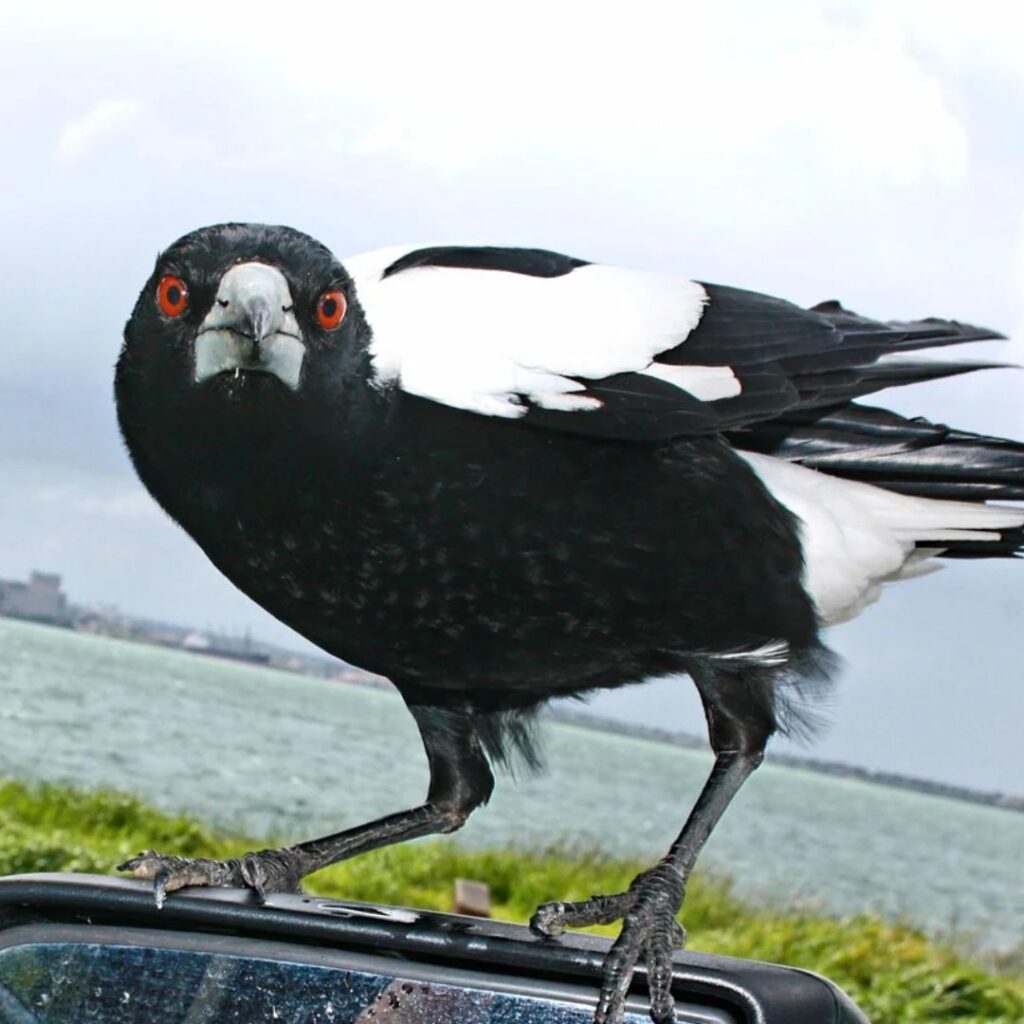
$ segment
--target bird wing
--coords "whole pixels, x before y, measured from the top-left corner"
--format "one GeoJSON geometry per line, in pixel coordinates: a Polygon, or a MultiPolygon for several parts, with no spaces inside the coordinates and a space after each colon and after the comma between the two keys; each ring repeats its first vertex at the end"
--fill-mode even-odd
{"type": "Polygon", "coordinates": [[[380,250],[345,260],[371,329],[370,351],[376,384],[480,414],[515,419],[570,432],[637,441],[656,441],[675,436],[734,431],[750,433],[781,416],[829,409],[881,388],[936,378],[993,365],[905,358],[907,351],[997,337],[992,331],[939,320],[885,324],[854,315],[833,302],[808,309],[751,291],[692,281],[678,275],[637,271],[590,263],[547,250],[468,245],[439,245],[415,249],[380,250]]]}

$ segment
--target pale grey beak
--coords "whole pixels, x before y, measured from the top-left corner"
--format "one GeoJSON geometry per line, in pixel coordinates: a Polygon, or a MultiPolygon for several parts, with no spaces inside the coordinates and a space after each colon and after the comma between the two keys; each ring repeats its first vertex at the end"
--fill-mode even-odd
{"type": "Polygon", "coordinates": [[[305,350],[302,334],[295,316],[289,286],[283,274],[276,268],[264,263],[248,262],[230,268],[221,279],[213,306],[201,326],[195,341],[194,378],[197,383],[224,372],[258,371],[274,375],[292,390],[298,389],[305,350]]]}

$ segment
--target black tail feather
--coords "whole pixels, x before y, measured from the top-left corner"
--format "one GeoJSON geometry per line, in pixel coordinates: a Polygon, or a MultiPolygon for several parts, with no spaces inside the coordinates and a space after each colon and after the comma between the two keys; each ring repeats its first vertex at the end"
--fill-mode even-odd
{"type": "Polygon", "coordinates": [[[882,322],[863,317],[843,308],[838,302],[829,301],[810,308],[835,329],[838,341],[830,351],[816,351],[810,356],[799,353],[778,361],[778,365],[792,381],[801,396],[797,409],[804,411],[835,406],[888,387],[912,384],[984,369],[1003,368],[1006,364],[995,362],[901,359],[901,355],[921,350],[980,341],[1001,340],[1005,336],[988,328],[933,318],[916,321],[882,322]]]}
{"type": "Polygon", "coordinates": [[[842,477],[859,480],[894,491],[926,497],[971,501],[996,500],[1024,501],[1024,443],[957,430],[920,418],[908,419],[884,409],[850,403],[818,414],[804,410],[735,433],[731,438],[738,446],[795,462],[842,477]]]}
{"type": "MultiPolygon", "coordinates": [[[[914,496],[967,502],[1002,501],[1024,501],[1024,443],[962,431],[920,418],[908,419],[888,410],[851,403],[826,410],[800,410],[730,435],[730,440],[739,447],[760,452],[838,476],[914,496]]],[[[999,531],[999,539],[944,542],[944,557],[1012,557],[1024,552],[1024,527],[999,531]]]]}
{"type": "Polygon", "coordinates": [[[1005,335],[991,329],[933,317],[915,321],[878,321],[861,316],[846,309],[837,300],[828,300],[809,308],[830,321],[845,336],[860,340],[877,339],[883,352],[908,351],[987,340],[1005,340],[1005,335]]]}
{"type": "MultiPolygon", "coordinates": [[[[965,558],[1020,557],[1024,556],[1024,527],[1000,531],[1000,539],[988,541],[960,541],[944,542],[941,558],[965,558]]],[[[921,547],[928,547],[926,543],[921,547]]]]}

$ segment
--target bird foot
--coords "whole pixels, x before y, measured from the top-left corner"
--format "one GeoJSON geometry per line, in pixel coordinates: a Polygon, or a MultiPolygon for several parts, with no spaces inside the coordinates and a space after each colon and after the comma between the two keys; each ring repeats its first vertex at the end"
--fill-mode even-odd
{"type": "Polygon", "coordinates": [[[531,931],[546,937],[557,937],[568,927],[610,923],[621,918],[624,924],[618,938],[605,958],[595,1024],[622,1024],[625,1001],[635,967],[641,956],[645,956],[652,1020],[657,1024],[669,1024],[675,1020],[674,1001],[671,993],[672,971],[672,949],[685,943],[685,931],[675,918],[682,904],[685,888],[684,878],[672,865],[663,862],[637,876],[625,893],[592,897],[581,902],[553,902],[538,907],[530,922],[531,931]]]}
{"type": "Polygon", "coordinates": [[[118,871],[130,872],[133,877],[153,881],[155,902],[159,910],[164,905],[168,893],[190,886],[219,886],[252,889],[263,903],[268,893],[279,892],[299,893],[302,874],[295,851],[287,849],[275,849],[248,853],[241,858],[221,861],[204,858],[187,858],[160,854],[154,851],[145,851],[117,866],[118,871]]]}

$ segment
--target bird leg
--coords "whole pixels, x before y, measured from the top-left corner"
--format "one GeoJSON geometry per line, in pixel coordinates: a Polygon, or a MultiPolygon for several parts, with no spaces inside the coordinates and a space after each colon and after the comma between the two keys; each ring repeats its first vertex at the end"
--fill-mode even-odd
{"type": "Polygon", "coordinates": [[[534,933],[554,938],[568,926],[585,926],[623,921],[621,933],[605,958],[595,1024],[620,1024],[633,972],[641,956],[645,956],[652,1017],[656,1024],[675,1021],[674,1002],[671,992],[672,972],[672,949],[683,944],[685,931],[675,918],[684,900],[686,885],[702,848],[735,794],[763,759],[764,748],[773,726],[770,722],[752,722],[749,714],[742,719],[733,715],[721,696],[732,687],[711,686],[712,679],[698,679],[716,759],[708,778],[680,834],[659,863],[635,877],[625,893],[593,896],[580,902],[553,902],[538,907],[529,924],[534,933]]]}
{"type": "Polygon", "coordinates": [[[430,780],[426,802],[421,805],[331,835],[286,848],[261,850],[223,861],[201,858],[187,858],[145,851],[118,866],[118,870],[130,872],[136,878],[152,880],[157,907],[162,906],[169,892],[193,885],[245,887],[254,890],[261,900],[271,892],[299,892],[302,878],[329,865],[373,849],[422,836],[455,831],[463,825],[472,810],[489,800],[494,781],[471,717],[468,712],[414,706],[410,708],[418,724],[428,759],[430,780]]]}

